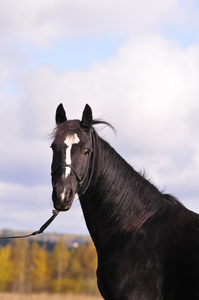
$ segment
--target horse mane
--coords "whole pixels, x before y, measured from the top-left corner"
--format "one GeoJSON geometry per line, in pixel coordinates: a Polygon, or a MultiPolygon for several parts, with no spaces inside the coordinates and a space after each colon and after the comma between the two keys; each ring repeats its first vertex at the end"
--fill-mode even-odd
{"type": "Polygon", "coordinates": [[[107,126],[111,128],[114,132],[115,133],[116,132],[114,127],[113,127],[111,123],[110,125],[110,123],[100,119],[96,119],[92,120],[92,125],[97,125],[102,124],[107,126]]]}
{"type": "Polygon", "coordinates": [[[163,194],[164,198],[168,201],[174,204],[178,205],[182,207],[184,207],[184,206],[177,198],[170,194],[163,194]]]}
{"type": "Polygon", "coordinates": [[[97,182],[97,186],[103,186],[103,196],[99,193],[95,196],[98,198],[106,198],[103,211],[104,217],[103,216],[104,222],[107,222],[107,229],[110,230],[112,220],[117,220],[114,230],[117,231],[129,232],[138,230],[146,220],[147,220],[158,212],[162,211],[164,208],[163,194],[149,181],[144,176],[139,173],[120,156],[110,145],[95,133],[95,138],[97,139],[98,151],[98,160],[100,161],[100,165],[96,169],[97,173],[98,169],[104,160],[103,167],[103,172],[104,176],[100,176],[97,182]]]}

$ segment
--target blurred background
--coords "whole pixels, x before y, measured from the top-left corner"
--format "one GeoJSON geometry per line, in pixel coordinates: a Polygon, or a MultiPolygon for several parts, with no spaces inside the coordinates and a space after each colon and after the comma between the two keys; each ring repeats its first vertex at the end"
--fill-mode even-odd
{"type": "MultiPolygon", "coordinates": [[[[80,119],[86,102],[92,107],[94,118],[102,118],[112,124],[117,132],[116,136],[109,128],[98,126],[98,132],[105,139],[138,171],[145,170],[147,176],[160,190],[174,195],[190,209],[199,212],[199,86],[199,0],[115,0],[97,1],[85,0],[28,0],[0,0],[0,36],[1,40],[0,55],[0,188],[0,229],[8,229],[24,231],[36,230],[50,217],[52,209],[50,167],[51,163],[50,134],[55,126],[55,110],[61,101],[66,109],[68,119],[80,119]]],[[[72,209],[66,213],[61,213],[47,230],[62,234],[88,235],[77,196],[72,209]]]]}

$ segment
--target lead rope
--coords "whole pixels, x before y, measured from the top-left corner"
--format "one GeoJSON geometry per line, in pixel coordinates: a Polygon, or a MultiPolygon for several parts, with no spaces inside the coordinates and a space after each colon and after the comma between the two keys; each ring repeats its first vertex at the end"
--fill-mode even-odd
{"type": "Polygon", "coordinates": [[[37,235],[43,233],[43,232],[51,223],[55,218],[58,214],[60,212],[56,210],[52,210],[53,214],[49,219],[49,220],[44,223],[39,230],[34,232],[30,234],[24,235],[12,236],[0,237],[0,239],[9,239],[24,238],[37,235]]]}

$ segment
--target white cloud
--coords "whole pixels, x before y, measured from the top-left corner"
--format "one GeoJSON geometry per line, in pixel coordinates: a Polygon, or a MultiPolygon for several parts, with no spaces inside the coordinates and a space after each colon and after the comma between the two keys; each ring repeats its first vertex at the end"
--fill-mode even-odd
{"type": "MultiPolygon", "coordinates": [[[[0,228],[10,228],[16,230],[23,230],[32,232],[37,230],[49,219],[52,214],[52,207],[51,195],[48,193],[51,191],[49,186],[42,185],[38,185],[33,187],[29,187],[24,185],[19,185],[0,182],[0,228]]],[[[46,231],[55,231],[71,233],[79,233],[83,234],[87,233],[85,224],[82,213],[75,200],[75,202],[70,212],[64,213],[60,213],[59,215],[46,231]]]]}
{"type": "Polygon", "coordinates": [[[21,223],[20,219],[26,219],[27,223],[27,228],[31,229],[31,223],[33,224],[37,222],[36,218],[30,219],[30,213],[36,216],[38,212],[49,210],[51,206],[49,191],[49,186],[38,186],[30,187],[23,185],[19,184],[9,183],[0,182],[0,200],[1,198],[0,207],[0,227],[2,228],[13,226],[13,228],[20,229],[20,225],[21,223]]]}
{"type": "Polygon", "coordinates": [[[194,5],[193,1],[187,0],[180,4],[178,0],[169,0],[159,1],[155,0],[149,1],[145,0],[135,1],[128,0],[106,1],[93,1],[89,0],[79,1],[48,0],[39,1],[31,0],[27,2],[20,0],[15,1],[3,0],[0,5],[0,17],[2,21],[1,34],[6,40],[9,37],[13,39],[17,38],[26,42],[42,47],[49,47],[56,39],[78,36],[93,35],[93,37],[100,34],[132,36],[138,36],[144,33],[148,33],[152,30],[158,32],[162,25],[169,21],[174,23],[190,25],[199,21],[197,13],[194,9],[194,5]]]}
{"type": "Polygon", "coordinates": [[[193,128],[197,123],[196,112],[198,108],[198,86],[197,81],[199,70],[197,63],[198,57],[198,46],[183,50],[171,44],[167,41],[157,36],[152,36],[128,43],[121,48],[115,56],[109,59],[103,64],[94,64],[90,71],[76,71],[57,74],[52,68],[46,66],[24,76],[18,77],[19,82],[21,82],[24,92],[23,114],[20,118],[24,128],[30,133],[36,130],[37,134],[47,134],[51,130],[54,123],[54,115],[56,107],[61,101],[65,104],[69,117],[80,117],[84,106],[86,102],[93,104],[94,116],[110,116],[117,123],[117,127],[124,139],[128,140],[129,131],[125,128],[131,128],[131,135],[135,137],[137,147],[147,146],[147,151],[172,151],[175,143],[178,151],[183,146],[190,134],[194,134],[193,128]],[[157,144],[147,142],[157,137],[157,144]],[[143,141],[140,137],[144,135],[147,129],[147,135],[143,141]],[[26,126],[27,120],[30,120],[26,126]]]}

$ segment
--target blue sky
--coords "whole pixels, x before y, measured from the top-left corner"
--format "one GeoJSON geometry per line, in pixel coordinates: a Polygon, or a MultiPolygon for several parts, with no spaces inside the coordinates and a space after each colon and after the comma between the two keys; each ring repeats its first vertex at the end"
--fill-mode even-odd
{"type": "MultiPolygon", "coordinates": [[[[165,192],[174,194],[189,208],[199,212],[198,188],[199,168],[199,145],[198,141],[199,113],[198,87],[199,65],[199,2],[190,0],[181,1],[167,0],[159,1],[153,0],[127,1],[67,1],[61,0],[27,1],[17,0],[13,3],[3,0],[0,4],[1,27],[0,32],[1,38],[0,61],[1,65],[0,82],[0,126],[1,130],[0,185],[0,228],[9,228],[23,230],[36,230],[50,216],[52,208],[50,176],[51,152],[50,147],[51,141],[49,135],[55,126],[54,117],[57,105],[62,102],[66,109],[68,118],[80,118],[85,104],[90,103],[95,118],[101,117],[112,123],[117,131],[117,137],[108,129],[99,130],[99,134],[109,141],[124,158],[138,170],[145,169],[154,184],[165,192]]],[[[77,198],[70,212],[60,214],[49,230],[62,232],[86,234],[87,230],[77,198]]]]}
{"type": "Polygon", "coordinates": [[[94,62],[102,63],[106,61],[109,57],[115,54],[118,49],[123,43],[123,39],[116,39],[106,36],[102,36],[95,38],[89,37],[73,38],[73,39],[57,41],[50,49],[41,49],[30,47],[24,48],[25,55],[31,57],[31,67],[37,67],[42,64],[49,64],[53,66],[57,72],[62,72],[68,70],[73,70],[80,69],[89,70],[94,62]]]}

